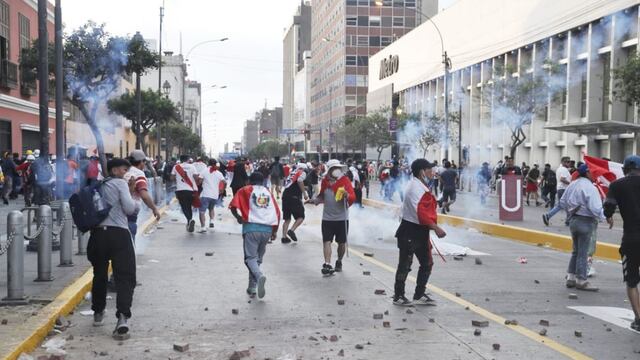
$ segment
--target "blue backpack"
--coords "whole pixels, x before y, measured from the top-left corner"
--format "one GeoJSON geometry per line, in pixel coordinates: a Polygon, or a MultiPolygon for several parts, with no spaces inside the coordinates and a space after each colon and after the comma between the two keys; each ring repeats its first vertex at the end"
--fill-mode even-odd
{"type": "Polygon", "coordinates": [[[69,199],[69,203],[73,220],[77,228],[83,233],[90,231],[104,221],[110,213],[111,206],[106,203],[101,193],[102,185],[111,179],[107,178],[105,180],[93,183],[84,187],[78,192],[73,194],[69,199]]]}

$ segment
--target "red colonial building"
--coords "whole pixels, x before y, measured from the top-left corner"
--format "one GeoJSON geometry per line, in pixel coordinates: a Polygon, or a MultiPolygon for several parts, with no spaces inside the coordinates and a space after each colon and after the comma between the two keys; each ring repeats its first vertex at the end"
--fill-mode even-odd
{"type": "MultiPolygon", "coordinates": [[[[0,0],[0,147],[0,151],[8,151],[22,153],[29,149],[36,149],[40,147],[39,120],[39,111],[37,81],[28,81],[34,76],[25,76],[21,70],[19,64],[21,49],[28,47],[38,36],[37,0],[0,0]]],[[[53,89],[50,89],[49,117],[50,153],[55,153],[55,117],[53,89]]],[[[49,3],[48,20],[48,35],[50,43],[54,41],[54,17],[53,6],[49,3]]]]}

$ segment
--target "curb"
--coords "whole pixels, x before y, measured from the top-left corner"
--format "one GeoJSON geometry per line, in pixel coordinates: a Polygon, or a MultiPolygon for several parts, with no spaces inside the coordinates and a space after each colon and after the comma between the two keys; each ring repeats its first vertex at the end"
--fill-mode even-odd
{"type": "MultiPolygon", "coordinates": [[[[483,233],[542,247],[542,246],[565,252],[572,252],[573,244],[571,237],[563,235],[554,234],[542,231],[532,230],[514,226],[498,224],[479,220],[471,219],[450,215],[438,214],[438,219],[443,223],[458,227],[471,228],[483,233]]],[[[620,260],[619,249],[619,245],[597,242],[596,247],[595,257],[612,261],[616,261],[620,260]]],[[[398,205],[386,203],[377,200],[363,199],[363,203],[374,208],[383,209],[391,209],[395,210],[400,209],[398,205]]]]}
{"type": "MultiPolygon", "coordinates": [[[[32,317],[18,327],[25,329],[34,329],[29,336],[19,342],[3,359],[6,360],[16,360],[23,353],[29,353],[36,349],[54,326],[58,317],[68,315],[83,299],[85,293],[91,289],[93,274],[92,268],[89,268],[85,273],[61,291],[59,295],[50,303],[40,310],[37,316],[32,317]]],[[[144,233],[156,222],[153,216],[141,226],[141,232],[144,233]]],[[[170,206],[166,205],[158,210],[162,216],[170,206]]]]}

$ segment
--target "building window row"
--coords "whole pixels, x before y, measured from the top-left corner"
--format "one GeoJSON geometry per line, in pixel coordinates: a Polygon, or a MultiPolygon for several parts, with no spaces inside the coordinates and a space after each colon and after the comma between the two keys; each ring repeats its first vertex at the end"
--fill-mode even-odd
{"type": "MultiPolygon", "coordinates": [[[[383,0],[382,7],[397,7],[401,8],[403,7],[412,8],[416,8],[416,0],[383,0]]],[[[379,6],[376,4],[377,0],[347,0],[346,2],[347,6],[362,6],[360,7],[379,6]]]]}
{"type": "Polygon", "coordinates": [[[365,16],[350,15],[346,17],[346,26],[371,27],[414,27],[416,22],[415,17],[413,16],[365,16]]]}
{"type": "Polygon", "coordinates": [[[384,47],[390,45],[393,41],[393,37],[387,36],[377,36],[355,35],[347,35],[346,40],[346,45],[348,46],[369,47],[367,46],[378,47],[384,47]]]}

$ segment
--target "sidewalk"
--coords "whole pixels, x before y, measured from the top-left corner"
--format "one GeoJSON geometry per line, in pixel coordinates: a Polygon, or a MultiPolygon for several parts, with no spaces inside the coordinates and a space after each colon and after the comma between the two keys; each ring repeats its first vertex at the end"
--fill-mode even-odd
{"type": "MultiPolygon", "coordinates": [[[[563,235],[570,236],[569,227],[564,225],[565,216],[563,212],[559,213],[552,219],[549,227],[545,226],[542,220],[542,215],[550,209],[544,209],[544,205],[537,207],[532,200],[530,207],[523,202],[524,206],[524,220],[520,222],[518,221],[501,221],[499,218],[499,208],[497,195],[493,192],[487,199],[487,205],[480,205],[480,196],[474,192],[462,191],[458,190],[456,202],[451,207],[450,215],[496,223],[563,235]]],[[[600,223],[598,231],[598,241],[615,244],[620,244],[622,237],[622,220],[618,213],[614,217],[615,224],[611,230],[606,223],[600,223]]],[[[380,194],[380,183],[372,180],[370,190],[370,199],[387,202],[380,194]]],[[[400,205],[400,195],[396,192],[393,198],[392,204],[400,205]]]]}
{"type": "MultiPolygon", "coordinates": [[[[605,262],[599,265],[600,276],[594,281],[603,289],[597,294],[580,294],[579,300],[569,300],[562,281],[562,273],[567,261],[567,254],[498,239],[456,228],[447,228],[448,242],[475,249],[485,264],[476,266],[472,258],[454,262],[449,255],[446,264],[437,259],[430,289],[437,302],[437,307],[395,307],[391,302],[397,251],[389,231],[377,232],[377,225],[387,228],[396,221],[383,211],[374,209],[353,210],[354,244],[350,255],[344,262],[344,272],[328,277],[321,277],[322,251],[319,233],[321,207],[307,207],[307,220],[299,232],[300,243],[284,245],[277,241],[268,246],[263,269],[268,278],[264,300],[250,299],[245,294],[247,274],[243,261],[240,227],[224,209],[222,221],[216,220],[216,232],[187,234],[184,229],[184,217],[174,208],[150,237],[145,252],[138,256],[138,280],[142,285],[137,288],[134,298],[131,339],[119,343],[111,338],[114,323],[115,300],[108,300],[105,327],[91,327],[90,302],[81,303],[69,320],[71,325],[64,333],[51,339],[63,340],[67,360],[92,358],[119,359],[334,359],[338,358],[361,359],[549,359],[632,358],[637,335],[623,326],[619,327],[566,308],[571,305],[609,305],[626,309],[618,264],[605,262]],[[550,320],[549,337],[538,335],[540,318],[550,320]],[[471,320],[489,320],[488,328],[478,328],[471,326],[471,320]],[[521,325],[505,326],[504,319],[517,319],[521,325]],[[529,265],[517,263],[516,256],[528,256],[529,265]],[[183,352],[174,350],[174,345],[189,345],[183,352]],[[584,332],[584,339],[574,336],[577,330],[584,332]],[[375,290],[386,290],[386,295],[374,295],[375,290]],[[494,350],[493,344],[500,344],[500,350],[494,350]]],[[[415,278],[409,278],[407,292],[412,295],[415,278]]],[[[32,355],[45,354],[43,348],[32,355]]]]}

